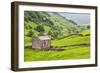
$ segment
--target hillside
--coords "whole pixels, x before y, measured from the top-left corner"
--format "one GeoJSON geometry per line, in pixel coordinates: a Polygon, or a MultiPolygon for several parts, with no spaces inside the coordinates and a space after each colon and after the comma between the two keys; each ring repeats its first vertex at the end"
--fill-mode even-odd
{"type": "Polygon", "coordinates": [[[89,59],[90,57],[90,26],[88,25],[89,26],[84,26],[80,24],[78,24],[72,20],[68,20],[67,17],[65,17],[56,12],[43,12],[29,11],[25,11],[24,14],[24,48],[25,46],[24,53],[24,61],[36,61],[53,60],[60,60],[77,59],[89,59]],[[50,47],[48,50],[47,48],[38,50],[37,48],[32,48],[32,37],[36,36],[40,36],[42,35],[46,35],[52,38],[51,39],[50,47]]]}
{"type": "MultiPolygon", "coordinates": [[[[63,51],[54,51],[50,50],[52,51],[48,50],[50,51],[44,50],[35,50],[28,48],[25,49],[25,56],[24,54],[25,59],[23,60],[28,61],[36,61],[51,60],[60,60],[75,59],[86,59],[90,58],[90,45],[89,47],[90,43],[90,36],[88,36],[90,35],[86,36],[85,35],[89,34],[89,31],[90,30],[85,30],[80,33],[82,34],[85,36],[78,36],[77,35],[71,36],[58,40],[52,40],[51,42],[51,46],[53,46],[53,47],[49,49],[63,49],[63,51]],[[86,34],[86,31],[88,31],[88,33],[86,34]]],[[[31,45],[33,44],[30,42],[28,43],[30,44],[26,44],[30,46],[31,45]]]]}
{"type": "Polygon", "coordinates": [[[76,24],[74,21],[70,20],[69,20],[66,18],[62,16],[56,12],[38,12],[34,11],[36,12],[32,11],[25,11],[24,14],[24,19],[25,23],[24,21],[25,31],[25,36],[31,37],[33,36],[48,35],[53,39],[61,38],[62,37],[72,34],[79,33],[82,29],[83,31],[84,27],[80,27],[82,26],[76,24]]]}

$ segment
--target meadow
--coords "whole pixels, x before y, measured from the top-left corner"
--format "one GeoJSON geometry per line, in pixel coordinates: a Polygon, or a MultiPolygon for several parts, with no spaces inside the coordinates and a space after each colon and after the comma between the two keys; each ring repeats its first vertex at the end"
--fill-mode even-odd
{"type": "MultiPolygon", "coordinates": [[[[90,33],[89,30],[84,30],[86,31],[83,31],[80,33],[84,35],[83,36],[75,35],[71,36],[58,40],[52,40],[51,42],[51,46],[53,46],[53,47],[49,49],[63,49],[62,51],[58,51],[46,50],[35,50],[31,48],[25,48],[24,52],[25,50],[24,60],[27,61],[36,61],[51,60],[60,60],[75,59],[86,59],[90,58],[90,38],[89,34],[88,36],[85,36],[85,35],[90,33]],[[87,33],[85,32],[88,31],[87,33]]],[[[28,43],[24,45],[30,46],[32,45],[30,41],[32,40],[28,38],[27,37],[28,41],[27,41],[28,43]]]]}
{"type": "MultiPolygon", "coordinates": [[[[28,62],[33,61],[38,61],[59,60],[63,60],[80,59],[89,59],[90,57],[90,25],[83,25],[83,23],[78,24],[73,20],[69,20],[66,16],[60,15],[62,14],[58,12],[49,12],[29,11],[25,11],[24,14],[24,61],[28,62]],[[44,35],[48,36],[52,39],[51,40],[50,48],[46,50],[42,49],[43,50],[39,50],[35,48],[32,48],[32,37],[37,37],[42,36],[44,35]]],[[[61,13],[63,14],[65,14],[66,13],[61,13]]]]}

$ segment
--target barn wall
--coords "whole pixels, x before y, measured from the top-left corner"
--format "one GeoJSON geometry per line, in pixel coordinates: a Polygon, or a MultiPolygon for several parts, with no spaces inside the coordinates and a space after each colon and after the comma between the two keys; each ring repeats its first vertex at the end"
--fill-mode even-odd
{"type": "Polygon", "coordinates": [[[37,39],[33,39],[32,44],[32,48],[37,49],[41,49],[39,40],[37,39]]]}

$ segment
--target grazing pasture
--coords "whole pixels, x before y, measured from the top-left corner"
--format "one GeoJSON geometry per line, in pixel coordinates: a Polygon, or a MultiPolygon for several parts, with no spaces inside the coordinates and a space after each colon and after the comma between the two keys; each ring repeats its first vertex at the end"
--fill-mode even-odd
{"type": "MultiPolygon", "coordinates": [[[[64,60],[81,59],[89,59],[90,57],[90,34],[90,29],[89,20],[88,23],[85,22],[85,24],[87,24],[89,25],[84,25],[84,23],[79,23],[75,22],[76,21],[72,19],[72,20],[67,18],[66,13],[67,15],[70,14],[73,18],[74,16],[69,13],[53,12],[31,11],[25,11],[24,14],[24,61],[30,62],[31,61],[40,61],[57,60],[64,60]],[[40,50],[36,48],[32,48],[32,38],[35,37],[39,37],[41,36],[46,36],[50,37],[50,48],[46,49],[47,48],[43,49],[40,50]]],[[[81,14],[83,16],[89,17],[89,14],[81,14]]],[[[83,19],[85,20],[81,20],[81,21],[87,21],[87,19],[83,19]]],[[[77,13],[76,16],[80,15],[79,16],[81,15],[77,13]]],[[[83,17],[78,18],[79,19],[83,17]]],[[[33,45],[34,47],[34,44],[33,45]]]]}
{"type": "MultiPolygon", "coordinates": [[[[52,40],[51,43],[52,48],[49,49],[65,49],[61,51],[55,50],[56,51],[52,50],[38,50],[26,47],[28,48],[25,48],[25,55],[23,56],[25,56],[24,60],[27,61],[36,61],[51,60],[57,60],[72,59],[86,59],[90,58],[90,46],[89,48],[90,42],[90,36],[71,36],[63,39],[57,40],[52,40]]],[[[29,38],[27,38],[29,42],[29,43],[26,44],[27,47],[27,45],[31,46],[31,41],[30,43],[29,38]]]]}

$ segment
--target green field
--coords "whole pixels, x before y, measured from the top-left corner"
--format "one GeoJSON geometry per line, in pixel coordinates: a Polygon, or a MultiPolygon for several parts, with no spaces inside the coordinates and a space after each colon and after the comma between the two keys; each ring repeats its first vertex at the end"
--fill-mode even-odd
{"type": "Polygon", "coordinates": [[[89,59],[90,57],[90,27],[89,23],[88,25],[82,25],[85,23],[78,23],[74,21],[76,20],[70,20],[66,17],[62,15],[58,12],[45,12],[39,11],[41,12],[37,11],[24,11],[24,48],[25,46],[24,51],[24,61],[28,61],[26,62],[33,61],[37,61],[54,60],[60,60],[77,59],[89,59]],[[49,49],[47,50],[37,50],[32,48],[32,38],[34,37],[45,36],[45,35],[51,38],[51,42],[50,46],[51,45],[49,49]]]}
{"type": "Polygon", "coordinates": [[[63,46],[70,45],[74,45],[77,44],[75,45],[80,44],[89,44],[90,42],[90,36],[70,36],[72,37],[68,37],[60,40],[53,40],[51,45],[54,46],[63,46]]]}
{"type": "Polygon", "coordinates": [[[72,47],[67,47],[63,48],[67,50],[62,51],[47,51],[43,50],[45,51],[38,50],[34,50],[27,48],[25,50],[25,59],[23,60],[28,61],[37,61],[50,60],[58,60],[71,59],[85,59],[90,58],[90,54],[89,56],[90,52],[90,47],[80,46],[76,46],[72,47]]]}
{"type": "MultiPolygon", "coordinates": [[[[63,39],[57,40],[52,40],[51,42],[51,46],[56,47],[58,47],[58,48],[55,48],[56,49],[64,49],[63,51],[59,51],[45,50],[35,50],[31,48],[25,48],[25,53],[24,58],[25,56],[24,60],[27,61],[36,61],[51,60],[57,60],[72,59],[85,59],[90,58],[90,45],[89,47],[90,43],[90,36],[82,36],[72,35],[74,36],[67,37],[63,39]],[[66,46],[61,48],[59,48],[59,47],[60,46],[61,47],[62,46],[66,46]],[[85,44],[86,45],[81,45],[81,44],[85,44]]],[[[28,36],[27,41],[28,43],[24,45],[28,46],[27,45],[31,46],[31,41],[30,43],[31,40],[28,36]]],[[[54,48],[49,48],[52,49],[55,49],[54,48]]],[[[89,33],[88,31],[87,34],[89,33]]]]}

